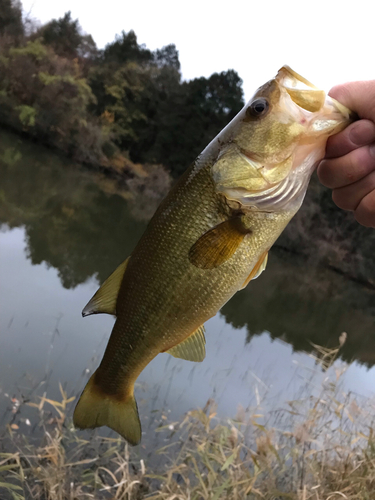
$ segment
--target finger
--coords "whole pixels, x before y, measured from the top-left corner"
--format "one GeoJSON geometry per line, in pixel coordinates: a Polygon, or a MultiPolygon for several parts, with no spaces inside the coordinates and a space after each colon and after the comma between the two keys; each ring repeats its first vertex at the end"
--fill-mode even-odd
{"type": "Polygon", "coordinates": [[[332,158],[342,156],[359,147],[370,144],[375,141],[375,123],[369,120],[364,119],[353,123],[347,127],[344,131],[329,138],[326,149],[326,158],[332,158]]]}
{"type": "Polygon", "coordinates": [[[355,112],[362,118],[366,118],[370,120],[375,120],[375,80],[370,80],[368,81],[363,81],[351,82],[335,86],[329,91],[329,95],[355,112]]]}
{"type": "Polygon", "coordinates": [[[371,227],[375,228],[375,192],[374,190],[363,198],[355,211],[355,217],[358,222],[363,225],[367,227],[371,227]]]}
{"type": "Polygon", "coordinates": [[[334,189],[332,194],[332,198],[335,204],[340,208],[346,210],[355,211],[364,197],[368,195],[371,191],[375,190],[375,171],[360,180],[354,183],[344,187],[340,188],[334,189]]]}
{"type": "Polygon", "coordinates": [[[353,183],[363,178],[375,169],[375,146],[373,143],[372,145],[359,148],[354,150],[342,157],[323,160],[319,165],[317,172],[319,180],[323,185],[332,189],[339,188],[353,183]]]}

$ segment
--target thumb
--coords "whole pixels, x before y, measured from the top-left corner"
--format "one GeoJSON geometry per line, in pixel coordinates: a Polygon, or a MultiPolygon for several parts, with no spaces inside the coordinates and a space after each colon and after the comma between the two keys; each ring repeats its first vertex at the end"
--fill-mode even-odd
{"type": "Polygon", "coordinates": [[[329,95],[350,109],[358,114],[360,118],[366,118],[375,122],[375,80],[370,80],[368,81],[363,81],[351,82],[335,86],[329,91],[329,95]]]}

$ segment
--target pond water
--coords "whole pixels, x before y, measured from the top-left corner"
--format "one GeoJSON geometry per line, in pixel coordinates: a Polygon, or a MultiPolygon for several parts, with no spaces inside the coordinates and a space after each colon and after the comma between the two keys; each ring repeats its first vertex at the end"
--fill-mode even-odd
{"type": "MultiPolygon", "coordinates": [[[[131,252],[146,226],[143,214],[149,211],[145,200],[119,188],[115,183],[69,162],[47,149],[1,131],[0,151],[0,424],[3,429],[14,416],[10,411],[12,397],[34,399],[44,393],[52,399],[59,399],[59,382],[70,395],[78,396],[90,375],[100,361],[114,322],[108,314],[81,318],[81,311],[99,285],[131,252]]],[[[216,401],[220,417],[234,416],[239,407],[262,405],[267,408],[276,408],[286,400],[298,397],[306,390],[306,373],[315,372],[316,362],[310,354],[314,344],[335,347],[343,330],[349,337],[340,352],[341,359],[353,362],[341,380],[345,388],[365,396],[373,394],[375,375],[375,293],[327,269],[313,267],[297,256],[276,248],[271,251],[267,271],[228,302],[220,312],[206,324],[207,356],[203,363],[196,364],[161,354],[143,371],[136,384],[136,395],[146,440],[151,433],[154,410],[164,410],[173,421],[190,409],[204,406],[210,397],[216,401]]],[[[316,377],[325,377],[324,373],[319,367],[316,377]]]]}

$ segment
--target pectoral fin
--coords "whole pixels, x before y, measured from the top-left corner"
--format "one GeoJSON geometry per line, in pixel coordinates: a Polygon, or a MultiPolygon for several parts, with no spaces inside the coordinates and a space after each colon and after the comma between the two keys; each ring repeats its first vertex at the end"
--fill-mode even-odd
{"type": "Polygon", "coordinates": [[[192,334],[186,339],[182,342],[173,347],[166,352],[177,358],[186,359],[184,360],[199,362],[203,361],[205,357],[205,343],[204,326],[202,325],[192,334]]]}
{"type": "Polygon", "coordinates": [[[246,287],[251,280],[255,279],[265,270],[268,260],[268,251],[264,253],[263,253],[259,260],[258,261],[245,281],[240,289],[241,290],[246,287]]]}
{"type": "Polygon", "coordinates": [[[130,257],[121,264],[118,267],[104,282],[82,311],[82,316],[84,317],[92,314],[105,313],[116,315],[116,308],[117,298],[124,274],[130,258],[130,257]]]}
{"type": "Polygon", "coordinates": [[[189,259],[192,264],[199,268],[206,269],[213,269],[218,267],[232,257],[243,240],[246,234],[251,233],[251,230],[244,225],[240,216],[223,222],[203,234],[191,248],[189,252],[189,259]]]}

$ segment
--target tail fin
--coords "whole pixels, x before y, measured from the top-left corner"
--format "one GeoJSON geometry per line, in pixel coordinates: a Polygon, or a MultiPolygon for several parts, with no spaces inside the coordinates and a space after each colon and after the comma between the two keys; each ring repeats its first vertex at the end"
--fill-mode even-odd
{"type": "Polygon", "coordinates": [[[87,384],[76,406],[73,417],[74,425],[81,429],[101,427],[105,425],[117,432],[127,440],[130,444],[135,445],[139,443],[141,439],[141,428],[136,401],[132,393],[124,400],[119,400],[111,395],[105,395],[99,390],[95,384],[94,378],[95,374],[93,374],[87,384]]]}

